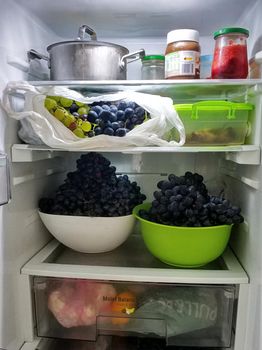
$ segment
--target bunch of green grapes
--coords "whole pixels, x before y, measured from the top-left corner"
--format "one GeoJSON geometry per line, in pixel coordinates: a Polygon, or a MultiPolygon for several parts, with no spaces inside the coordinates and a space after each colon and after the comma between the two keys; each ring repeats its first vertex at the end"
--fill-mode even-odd
{"type": "Polygon", "coordinates": [[[62,97],[56,96],[48,96],[45,100],[45,106],[47,109],[54,117],[60,121],[68,128],[77,136],[81,138],[87,137],[92,129],[92,125],[86,118],[87,115],[90,108],[86,105],[80,102],[70,99],[62,97]]]}

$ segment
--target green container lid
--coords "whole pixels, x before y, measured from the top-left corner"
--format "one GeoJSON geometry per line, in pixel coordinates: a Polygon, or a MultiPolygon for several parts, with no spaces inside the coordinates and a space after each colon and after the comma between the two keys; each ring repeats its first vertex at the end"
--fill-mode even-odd
{"type": "Polygon", "coordinates": [[[233,33],[239,33],[244,34],[248,37],[249,36],[249,32],[248,30],[244,28],[233,27],[229,27],[227,28],[223,28],[215,32],[214,33],[214,39],[219,36],[222,35],[233,33]]]}
{"type": "Polygon", "coordinates": [[[177,112],[188,112],[188,117],[192,119],[198,119],[198,116],[201,111],[210,112],[211,116],[213,111],[215,119],[217,117],[214,112],[224,111],[228,111],[227,118],[230,119],[237,119],[236,112],[239,111],[249,111],[253,109],[253,105],[248,103],[238,103],[227,101],[203,101],[190,104],[175,104],[174,106],[177,112]]]}
{"type": "Polygon", "coordinates": [[[154,60],[160,60],[164,61],[165,60],[165,56],[161,55],[146,55],[148,56],[144,56],[142,59],[143,61],[154,60]]]}

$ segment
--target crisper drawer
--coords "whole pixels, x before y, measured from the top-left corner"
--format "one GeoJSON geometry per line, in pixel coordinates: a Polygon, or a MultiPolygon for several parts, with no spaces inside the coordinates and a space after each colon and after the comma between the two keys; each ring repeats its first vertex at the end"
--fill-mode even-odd
{"type": "Polygon", "coordinates": [[[41,337],[62,338],[95,341],[99,335],[138,336],[153,338],[164,338],[167,345],[213,347],[229,347],[231,342],[233,310],[235,295],[235,285],[220,286],[210,285],[185,285],[179,284],[120,282],[99,281],[79,279],[35,277],[34,282],[37,329],[37,335],[41,337]]]}

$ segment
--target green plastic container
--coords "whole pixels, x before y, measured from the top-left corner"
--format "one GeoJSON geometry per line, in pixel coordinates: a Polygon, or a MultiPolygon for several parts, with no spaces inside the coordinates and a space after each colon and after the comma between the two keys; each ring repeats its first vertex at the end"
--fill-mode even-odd
{"type": "Polygon", "coordinates": [[[140,221],[140,230],[145,244],[150,252],[158,259],[167,264],[179,267],[193,268],[202,266],[218,258],[224,251],[229,241],[232,225],[226,225],[207,227],[185,227],[169,226],[155,223],[142,219],[138,214],[140,209],[149,209],[151,204],[147,203],[136,206],[133,211],[133,215],[140,221]]]}
{"type": "MultiPolygon", "coordinates": [[[[237,145],[244,144],[246,136],[250,133],[250,125],[248,121],[250,112],[253,108],[253,105],[246,103],[237,103],[226,101],[203,101],[192,104],[175,104],[174,106],[185,127],[186,135],[186,145],[237,145]]],[[[176,131],[174,128],[168,136],[168,140],[176,140],[178,136],[176,131]]]]}

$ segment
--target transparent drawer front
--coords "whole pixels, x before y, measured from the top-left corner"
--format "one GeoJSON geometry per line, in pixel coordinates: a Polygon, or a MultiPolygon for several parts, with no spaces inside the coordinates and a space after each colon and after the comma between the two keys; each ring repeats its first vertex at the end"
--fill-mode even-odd
{"type": "MultiPolygon", "coordinates": [[[[39,344],[35,350],[202,350],[198,347],[188,347],[166,346],[164,339],[160,339],[128,337],[106,336],[98,336],[97,340],[93,342],[94,341],[69,340],[61,339],[42,338],[39,344]]],[[[204,348],[208,350],[213,348],[204,348]]],[[[223,348],[217,348],[217,350],[222,349],[223,348]]]]}
{"type": "Polygon", "coordinates": [[[213,347],[229,347],[231,342],[233,307],[235,296],[235,287],[230,285],[224,286],[183,285],[147,283],[110,282],[60,278],[52,278],[34,277],[37,328],[38,336],[44,337],[73,339],[95,341],[99,335],[110,335],[155,338],[165,339],[167,345],[213,347]]]}

